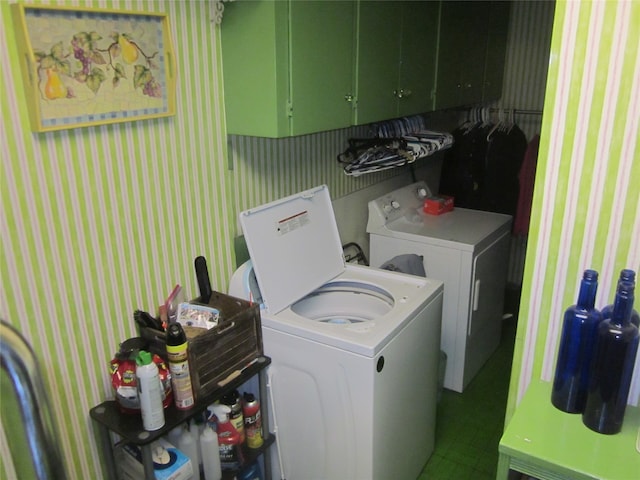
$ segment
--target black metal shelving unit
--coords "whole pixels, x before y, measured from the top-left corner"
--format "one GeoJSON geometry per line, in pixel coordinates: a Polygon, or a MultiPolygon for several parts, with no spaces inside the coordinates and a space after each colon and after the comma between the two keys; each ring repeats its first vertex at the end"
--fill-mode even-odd
{"type": "MultiPolygon", "coordinates": [[[[265,440],[263,446],[257,449],[250,449],[243,445],[243,452],[245,456],[245,463],[235,470],[223,470],[223,478],[233,478],[245,467],[264,454],[275,441],[275,436],[270,433],[268,418],[266,411],[267,400],[265,374],[267,366],[271,363],[271,358],[264,356],[260,356],[257,362],[249,366],[237,378],[203,398],[198,398],[195,406],[189,410],[180,410],[171,405],[165,409],[165,425],[157,431],[144,431],[140,415],[125,414],[121,412],[115,400],[106,401],[92,408],[90,414],[96,428],[109,480],[115,480],[119,478],[115,458],[115,446],[110,434],[115,433],[125,442],[139,446],[142,452],[142,457],[146,480],[155,480],[151,452],[151,443],[165,435],[174,428],[202,413],[206,408],[256,375],[259,375],[259,385],[261,404],[261,415],[265,440]]],[[[270,460],[269,455],[264,455],[265,479],[270,480],[270,460]]]]}

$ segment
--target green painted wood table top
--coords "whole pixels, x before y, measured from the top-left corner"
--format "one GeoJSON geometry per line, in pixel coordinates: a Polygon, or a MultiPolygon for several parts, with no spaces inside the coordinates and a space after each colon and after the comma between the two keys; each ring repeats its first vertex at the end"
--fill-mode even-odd
{"type": "Polygon", "coordinates": [[[622,431],[614,435],[599,434],[587,428],[582,422],[581,415],[562,412],[553,406],[550,399],[551,383],[533,380],[502,436],[499,446],[499,455],[498,478],[507,478],[508,468],[542,479],[572,479],[635,480],[640,478],[640,453],[637,449],[637,442],[640,429],[640,408],[627,406],[622,431]]]}

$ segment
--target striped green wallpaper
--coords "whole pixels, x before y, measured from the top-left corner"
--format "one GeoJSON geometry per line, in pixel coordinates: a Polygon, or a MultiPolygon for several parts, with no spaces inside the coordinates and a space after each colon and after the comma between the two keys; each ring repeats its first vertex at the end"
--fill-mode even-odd
{"type": "MultiPolygon", "coordinates": [[[[46,386],[51,391],[69,478],[102,478],[88,409],[111,395],[107,366],[121,341],[135,334],[131,314],[136,307],[152,311],[176,282],[183,284],[189,292],[197,292],[191,261],[200,253],[208,257],[213,287],[224,291],[233,269],[232,239],[238,232],[237,211],[326,182],[335,199],[388,178],[385,173],[357,178],[346,177],[336,164],[335,155],[345,148],[347,138],[363,134],[358,128],[280,140],[225,136],[218,33],[210,1],[116,0],[51,1],[39,2],[168,13],[178,62],[177,114],[170,118],[41,134],[30,133],[8,2],[0,2],[0,102],[2,106],[0,195],[2,199],[2,258],[0,290],[0,315],[25,334],[46,369],[46,386]]],[[[559,314],[574,299],[579,271],[589,265],[602,271],[600,304],[611,297],[615,275],[622,266],[638,267],[640,262],[639,179],[638,144],[638,2],[558,3],[543,127],[543,142],[524,283],[511,401],[513,406],[530,378],[550,375],[559,314]]],[[[7,432],[0,430],[0,472],[11,469],[7,432]]]]}
{"type": "MultiPolygon", "coordinates": [[[[63,452],[70,478],[99,479],[102,475],[88,410],[112,394],[107,367],[120,342],[136,334],[131,313],[138,308],[153,312],[175,283],[181,283],[191,295],[197,292],[192,260],[202,253],[208,259],[213,288],[225,292],[233,269],[233,237],[239,233],[236,212],[325,182],[335,199],[395,174],[384,173],[358,178],[346,177],[337,164],[336,155],[346,147],[346,139],[362,133],[362,129],[350,129],[282,140],[230,137],[228,160],[221,84],[218,26],[212,21],[214,4],[208,1],[95,1],[41,2],[45,3],[168,13],[178,63],[177,114],[170,118],[39,134],[30,132],[8,1],[0,3],[0,102],[2,106],[2,125],[0,129],[2,220],[2,280],[0,284],[0,316],[19,329],[30,342],[46,371],[46,387],[50,390],[60,434],[64,437],[63,452]]],[[[6,431],[0,430],[0,470],[12,470],[6,431]]]]}
{"type": "MultiPolygon", "coordinates": [[[[640,163],[638,137],[640,114],[640,71],[639,48],[640,2],[558,2],[556,7],[540,149],[525,270],[507,417],[511,414],[532,377],[550,380],[553,375],[563,309],[575,302],[582,270],[593,267],[601,273],[596,306],[601,307],[612,302],[618,274],[622,268],[640,269],[640,163]]],[[[629,402],[637,405],[640,392],[640,369],[636,368],[629,402]]]]}

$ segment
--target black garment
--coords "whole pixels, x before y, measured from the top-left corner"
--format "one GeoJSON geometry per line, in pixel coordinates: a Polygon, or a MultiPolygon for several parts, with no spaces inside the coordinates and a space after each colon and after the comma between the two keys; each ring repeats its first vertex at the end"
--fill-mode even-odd
{"type": "Polygon", "coordinates": [[[527,146],[526,136],[515,124],[509,129],[479,123],[471,127],[463,125],[454,131],[454,145],[445,155],[440,178],[440,193],[454,196],[454,206],[515,215],[519,196],[519,185],[518,174],[523,161],[527,146]]]}
{"type": "Polygon", "coordinates": [[[482,210],[507,214],[515,216],[519,197],[519,181],[518,176],[528,144],[525,135],[517,125],[513,125],[508,131],[502,131],[498,129],[491,134],[486,153],[486,167],[482,192],[481,205],[482,210]]]}
{"type": "Polygon", "coordinates": [[[486,139],[490,127],[479,124],[471,127],[465,125],[459,127],[453,132],[454,140],[453,147],[445,153],[441,174],[439,193],[453,196],[456,206],[465,208],[478,209],[482,208],[481,203],[485,172],[485,160],[488,143],[486,139]]]}

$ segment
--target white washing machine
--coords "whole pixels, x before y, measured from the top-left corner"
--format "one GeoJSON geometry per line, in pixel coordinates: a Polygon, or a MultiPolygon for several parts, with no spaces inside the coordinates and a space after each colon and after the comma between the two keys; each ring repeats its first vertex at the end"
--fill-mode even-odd
{"type": "Polygon", "coordinates": [[[240,219],[251,259],[233,274],[229,294],[239,297],[255,299],[256,293],[249,288],[252,270],[261,291],[264,352],[273,359],[267,374],[277,446],[273,477],[293,480],[334,479],[358,480],[416,478],[433,451],[443,290],[443,282],[345,263],[327,186],[321,186],[242,213],[240,219]]]}
{"type": "Polygon", "coordinates": [[[367,230],[370,236],[370,265],[379,266],[398,255],[414,253],[422,256],[427,277],[444,281],[444,295],[441,348],[447,355],[444,387],[461,393],[496,348],[500,341],[509,250],[511,216],[497,213],[459,208],[440,215],[430,215],[423,212],[424,199],[431,194],[425,182],[418,182],[398,189],[370,202],[367,230]]]}

